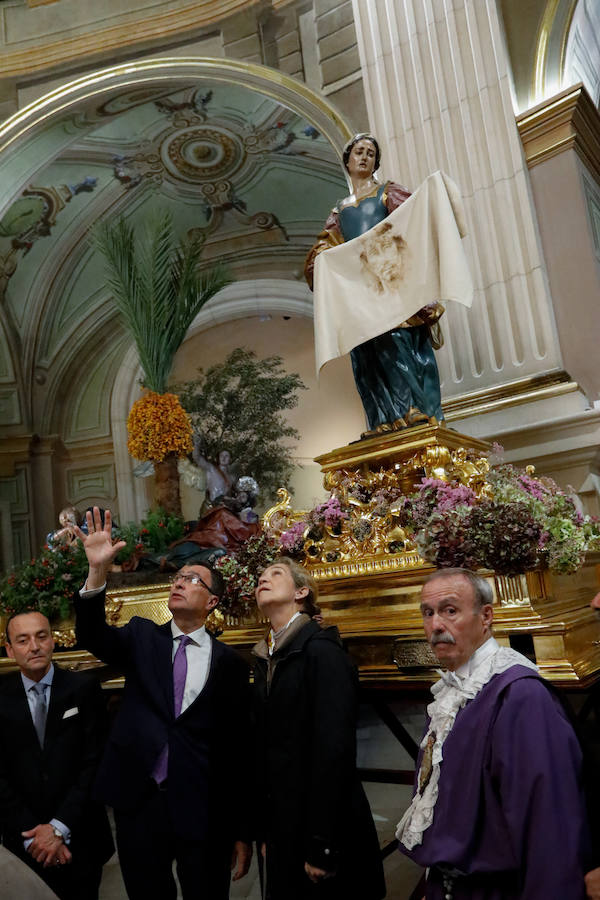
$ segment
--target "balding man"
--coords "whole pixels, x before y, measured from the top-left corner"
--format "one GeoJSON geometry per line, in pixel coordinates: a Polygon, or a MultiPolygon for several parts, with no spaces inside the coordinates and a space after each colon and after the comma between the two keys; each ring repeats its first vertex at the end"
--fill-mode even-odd
{"type": "Polygon", "coordinates": [[[0,683],[0,828],[5,846],[29,864],[62,900],[97,900],[103,863],[113,854],[113,843],[106,812],[92,797],[92,787],[103,746],[104,707],[99,686],[89,674],[65,671],[52,663],[54,643],[48,618],[38,612],[27,612],[10,617],[5,634],[7,655],[15,661],[21,672],[4,677],[0,683]]]}
{"type": "Polygon", "coordinates": [[[500,646],[492,636],[493,596],[488,582],[466,570],[448,569],[436,572],[422,586],[421,609],[426,636],[445,672],[432,689],[433,701],[428,707],[428,723],[419,754],[414,799],[397,827],[400,850],[428,870],[425,894],[427,900],[555,900],[583,900],[587,830],[581,782],[581,754],[579,744],[559,701],[541,679],[534,664],[512,649],[500,646]]]}

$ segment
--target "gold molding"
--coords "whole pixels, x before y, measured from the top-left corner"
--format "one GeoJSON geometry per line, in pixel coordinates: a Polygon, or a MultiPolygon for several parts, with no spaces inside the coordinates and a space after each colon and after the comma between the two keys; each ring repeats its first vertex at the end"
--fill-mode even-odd
{"type": "Polygon", "coordinates": [[[446,421],[454,421],[465,417],[489,412],[539,400],[557,397],[580,390],[578,385],[563,371],[523,378],[504,384],[472,392],[445,400],[443,404],[446,421]]]}
{"type": "Polygon", "coordinates": [[[571,27],[576,6],[577,6],[578,0],[571,0],[571,4],[567,15],[561,39],[560,53],[559,70],[560,83],[562,86],[565,72],[567,46],[569,34],[571,27]]]}
{"type": "Polygon", "coordinates": [[[315,458],[315,462],[320,466],[323,473],[333,472],[341,468],[349,468],[361,466],[376,461],[377,467],[394,464],[418,451],[441,447],[445,449],[454,450],[467,446],[484,454],[490,450],[489,442],[469,436],[467,437],[453,430],[448,430],[443,426],[423,425],[395,432],[387,433],[353,443],[330,451],[315,458]]]}
{"type": "Polygon", "coordinates": [[[0,153],[57,114],[107,93],[148,84],[202,78],[241,86],[278,101],[315,123],[325,138],[341,156],[341,148],[353,133],[350,127],[334,107],[305,84],[277,70],[265,66],[232,59],[219,59],[207,57],[165,57],[132,63],[127,63],[95,71],[72,81],[52,91],[20,110],[0,125],[0,153]],[[312,120],[308,109],[314,110],[312,120]]]}
{"type": "Polygon", "coordinates": [[[548,0],[539,26],[535,50],[531,89],[533,98],[543,97],[545,92],[546,69],[547,65],[548,48],[550,37],[560,0],[548,0]]]}
{"type": "MultiPolygon", "coordinates": [[[[91,34],[75,35],[25,49],[3,50],[2,78],[15,78],[53,69],[78,60],[84,60],[91,55],[133,47],[138,48],[145,43],[159,40],[162,47],[167,40],[204,29],[258,4],[260,0],[201,0],[187,5],[179,10],[170,10],[133,20],[125,27],[121,24],[98,29],[91,34]]],[[[29,6],[38,6],[55,0],[29,0],[29,6]]],[[[272,5],[276,8],[285,5],[285,0],[277,0],[272,5]]]]}
{"type": "Polygon", "coordinates": [[[563,152],[573,149],[596,179],[600,182],[600,114],[582,83],[578,83],[517,116],[516,121],[523,145],[528,167],[531,168],[563,152]]]}
{"type": "MultiPolygon", "coordinates": [[[[326,622],[338,627],[348,649],[357,666],[362,684],[400,689],[408,687],[428,687],[437,677],[437,661],[432,661],[424,636],[419,605],[421,586],[432,566],[422,565],[405,571],[355,572],[353,579],[341,577],[322,580],[319,601],[326,622]]],[[[597,587],[598,554],[590,554],[584,567],[572,576],[557,576],[547,571],[534,571],[515,576],[501,576],[482,571],[494,592],[494,634],[502,645],[509,646],[511,635],[530,634],[540,670],[550,681],[568,687],[585,688],[597,681],[600,670],[600,623],[587,604],[597,587]]],[[[170,615],[167,608],[168,586],[165,582],[110,589],[109,594],[113,622],[122,626],[135,614],[159,623],[167,621],[170,615]]],[[[264,635],[267,624],[250,615],[246,620],[228,620],[222,638],[224,642],[235,647],[247,657],[252,646],[264,635]]],[[[68,669],[81,670],[103,665],[87,651],[68,649],[55,654],[55,660],[68,669]]],[[[13,659],[4,658],[0,660],[0,676],[17,670],[13,659]]],[[[104,683],[106,688],[123,686],[123,679],[118,677],[104,683]]],[[[63,623],[72,628],[73,622],[63,623]]]]}

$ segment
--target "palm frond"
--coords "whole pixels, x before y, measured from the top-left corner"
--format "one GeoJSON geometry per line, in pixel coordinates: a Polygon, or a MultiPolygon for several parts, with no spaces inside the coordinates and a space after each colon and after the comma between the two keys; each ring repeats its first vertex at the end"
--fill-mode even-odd
{"type": "Polygon", "coordinates": [[[201,241],[177,242],[174,236],[172,216],[165,212],[138,234],[121,218],[115,224],[103,223],[96,231],[96,244],[106,260],[107,282],[122,318],[136,345],[144,374],[144,386],[159,393],[165,391],[175,355],[195,317],[208,300],[232,280],[221,265],[208,269],[200,269],[202,248],[201,241]]]}

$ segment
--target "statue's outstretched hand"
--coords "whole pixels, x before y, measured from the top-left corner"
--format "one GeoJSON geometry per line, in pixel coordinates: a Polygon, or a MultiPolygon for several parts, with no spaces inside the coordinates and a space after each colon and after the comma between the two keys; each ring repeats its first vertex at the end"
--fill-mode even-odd
{"type": "Polygon", "coordinates": [[[89,566],[89,573],[87,581],[87,589],[92,589],[103,585],[109,568],[119,551],[127,545],[125,541],[112,542],[111,536],[112,530],[111,511],[106,509],[104,515],[104,526],[102,523],[99,508],[94,506],[93,513],[87,510],[86,517],[88,532],[87,536],[79,527],[75,527],[76,535],[83,543],[89,566]]]}

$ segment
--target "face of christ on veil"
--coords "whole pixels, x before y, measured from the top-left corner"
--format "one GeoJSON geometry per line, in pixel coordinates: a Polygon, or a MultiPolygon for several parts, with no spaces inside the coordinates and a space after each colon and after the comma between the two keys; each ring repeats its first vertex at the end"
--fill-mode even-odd
{"type": "Polygon", "coordinates": [[[380,293],[398,288],[403,279],[406,265],[406,243],[402,236],[393,233],[393,227],[391,223],[384,221],[373,228],[371,234],[363,240],[363,249],[360,253],[360,259],[363,270],[375,289],[380,293]]]}

